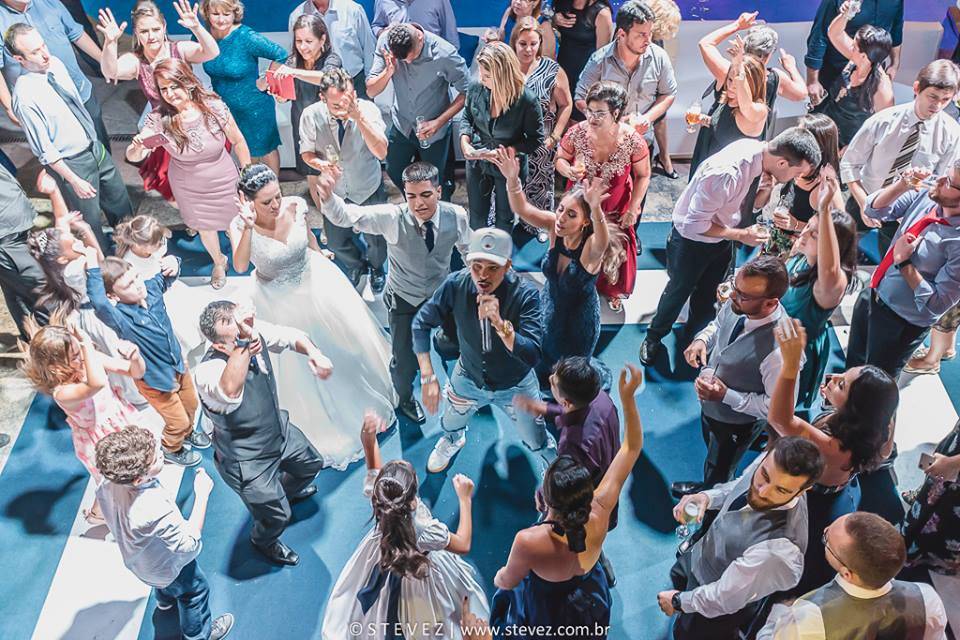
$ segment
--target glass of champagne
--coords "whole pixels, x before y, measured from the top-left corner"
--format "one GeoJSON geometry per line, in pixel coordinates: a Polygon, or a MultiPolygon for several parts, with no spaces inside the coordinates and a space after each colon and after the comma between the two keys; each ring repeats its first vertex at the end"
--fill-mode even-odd
{"type": "Polygon", "coordinates": [[[428,141],[426,136],[423,135],[423,129],[426,119],[424,116],[418,116],[416,119],[416,135],[419,140],[419,144],[422,149],[427,149],[430,145],[428,141]]]}
{"type": "Polygon", "coordinates": [[[585,169],[585,165],[584,161],[581,156],[577,155],[575,158],[572,168],[576,176],[579,176],[573,181],[576,183],[580,183],[584,182],[586,178],[585,169]]]}
{"type": "Polygon", "coordinates": [[[700,101],[696,100],[687,110],[685,116],[687,128],[687,132],[692,134],[696,132],[701,123],[702,113],[702,106],[700,101]]]}
{"type": "Polygon", "coordinates": [[[327,161],[335,165],[339,165],[340,161],[340,157],[339,153],[334,145],[330,144],[325,146],[324,150],[324,154],[327,161]]]}

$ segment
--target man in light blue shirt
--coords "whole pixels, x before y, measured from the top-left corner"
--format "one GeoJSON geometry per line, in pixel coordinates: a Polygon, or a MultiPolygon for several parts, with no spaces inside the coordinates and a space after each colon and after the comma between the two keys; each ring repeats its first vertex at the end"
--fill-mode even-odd
{"type": "Polygon", "coordinates": [[[908,182],[918,170],[910,169],[897,180],[868,198],[865,215],[878,221],[900,220],[900,224],[890,249],[873,276],[872,285],[861,293],[854,308],[846,362],[847,368],[868,364],[879,366],[896,378],[906,361],[940,317],[960,301],[960,166],[956,163],[946,175],[938,177],[933,188],[915,191],[908,182]]]}
{"type": "Polygon", "coordinates": [[[294,9],[288,20],[288,30],[292,32],[295,21],[302,15],[317,15],[322,18],[327,27],[333,48],[342,60],[342,67],[352,78],[359,97],[364,99],[368,98],[366,87],[366,78],[370,76],[376,42],[365,10],[355,0],[305,0],[294,9]]]}
{"type": "Polygon", "coordinates": [[[374,18],[372,24],[375,35],[379,36],[381,32],[391,24],[410,22],[420,24],[425,30],[441,37],[458,49],[460,44],[455,15],[450,0],[376,0],[374,7],[374,18]]]}
{"type": "MultiPolygon", "coordinates": [[[[98,139],[105,145],[109,144],[107,131],[102,120],[101,108],[92,91],[92,84],[80,70],[73,44],[99,63],[102,51],[98,45],[71,16],[67,9],[57,0],[0,0],[0,29],[4,33],[15,23],[24,23],[33,26],[43,38],[51,54],[61,60],[69,72],[70,78],[79,92],[82,100],[94,123],[98,139]]],[[[18,79],[25,71],[8,48],[4,48],[0,61],[3,77],[0,81],[0,102],[13,122],[19,124],[18,120],[12,109],[11,94],[18,79]]]]}

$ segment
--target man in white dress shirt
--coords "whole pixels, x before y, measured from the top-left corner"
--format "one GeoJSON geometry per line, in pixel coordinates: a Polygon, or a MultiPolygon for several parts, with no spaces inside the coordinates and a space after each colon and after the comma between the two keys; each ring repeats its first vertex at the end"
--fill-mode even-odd
{"type": "MultiPolygon", "coordinates": [[[[739,140],[725,147],[702,163],[676,203],[673,214],[673,227],[667,245],[667,271],[669,279],[640,349],[639,359],[644,366],[651,366],[663,348],[661,341],[671,330],[688,297],[691,303],[686,335],[694,335],[715,316],[716,287],[727,277],[731,265],[733,241],[756,247],[767,239],[760,226],[739,228],[742,208],[751,191],[751,185],[763,174],[770,174],[776,182],[784,183],[800,176],[809,175],[821,162],[821,153],[815,137],[807,131],[794,127],[784,131],[768,143],[749,139],[739,140]]],[[[752,200],[745,209],[752,209],[752,200]]]]}
{"type": "Polygon", "coordinates": [[[912,166],[925,168],[937,176],[947,175],[954,161],[960,156],[960,125],[943,111],[960,89],[960,69],[950,60],[937,60],[930,63],[920,71],[913,85],[916,100],[882,110],[867,119],[846,148],[840,162],[840,177],[850,190],[851,197],[847,202],[846,210],[866,228],[880,228],[881,241],[880,248],[881,255],[886,252],[898,224],[893,222],[883,224],[865,215],[866,202],[869,195],[894,182],[902,172],[912,166]]]}
{"type": "Polygon", "coordinates": [[[678,522],[686,522],[684,512],[688,504],[696,505],[700,522],[708,509],[720,509],[703,536],[688,546],[685,542],[670,575],[675,589],[658,593],[658,605],[667,616],[678,615],[674,628],[674,639],[679,640],[739,640],[741,630],[754,619],[766,596],[794,587],[799,582],[803,569],[803,558],[808,538],[808,513],[805,493],[823,472],[824,462],[817,446],[802,437],[780,438],[770,451],[757,458],[737,480],[683,498],[673,511],[678,522]]]}
{"type": "Polygon", "coordinates": [[[946,614],[942,600],[930,585],[894,580],[904,565],[906,554],[904,540],[896,528],[878,515],[864,512],[855,512],[840,517],[824,530],[823,537],[827,562],[837,571],[836,578],[826,585],[798,599],[789,607],[775,605],[766,624],[757,636],[757,640],[877,640],[885,638],[911,638],[917,640],[945,640],[946,614]]]}
{"type": "Polygon", "coordinates": [[[96,465],[104,479],[97,488],[97,497],[109,530],[113,534],[126,567],[143,582],[155,589],[158,609],[162,611],[178,606],[181,636],[187,640],[220,640],[228,634],[234,623],[234,615],[227,613],[213,620],[208,605],[209,585],[196,560],[202,548],[201,534],[213,481],[202,468],[198,468],[194,481],[195,500],[190,518],[185,520],[176,504],[174,495],[160,484],[157,477],[164,465],[164,457],[158,442],[151,432],[141,427],[128,426],[101,439],[96,446],[96,465]]]}

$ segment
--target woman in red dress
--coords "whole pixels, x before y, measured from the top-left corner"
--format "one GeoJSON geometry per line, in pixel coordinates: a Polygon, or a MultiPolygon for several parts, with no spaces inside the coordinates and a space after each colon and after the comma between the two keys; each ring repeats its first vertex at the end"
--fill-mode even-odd
{"type": "Polygon", "coordinates": [[[607,298],[611,309],[618,312],[622,310],[622,300],[632,294],[635,285],[637,244],[635,225],[640,218],[642,205],[650,180],[649,150],[641,135],[630,125],[621,120],[627,100],[626,92],[620,85],[604,81],[593,84],[586,96],[586,120],[571,127],[562,139],[556,159],[556,170],[569,179],[568,187],[592,177],[602,177],[609,195],[602,205],[610,227],[610,243],[607,250],[618,253],[619,260],[604,261],[612,267],[605,268],[597,283],[598,291],[607,298]]]}

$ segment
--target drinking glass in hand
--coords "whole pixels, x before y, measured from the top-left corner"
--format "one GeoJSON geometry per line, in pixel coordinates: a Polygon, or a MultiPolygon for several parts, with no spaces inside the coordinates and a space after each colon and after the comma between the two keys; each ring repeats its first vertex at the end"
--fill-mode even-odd
{"type": "Polygon", "coordinates": [[[419,144],[422,149],[427,149],[430,145],[428,141],[426,136],[424,135],[423,130],[426,120],[423,116],[418,116],[416,119],[416,135],[419,140],[419,144]]]}
{"type": "Polygon", "coordinates": [[[688,133],[695,133],[702,122],[702,106],[699,99],[692,104],[688,108],[685,114],[686,125],[688,133]]]}

